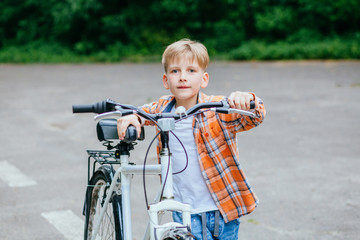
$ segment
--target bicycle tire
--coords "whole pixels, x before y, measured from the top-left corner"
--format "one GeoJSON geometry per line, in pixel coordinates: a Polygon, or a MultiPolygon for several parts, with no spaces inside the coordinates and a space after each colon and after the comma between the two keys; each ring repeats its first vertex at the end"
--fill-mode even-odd
{"type": "MultiPolygon", "coordinates": [[[[100,208],[105,200],[112,179],[112,173],[110,168],[101,167],[98,171],[96,171],[91,179],[87,190],[85,204],[85,216],[84,239],[86,240],[90,240],[93,234],[93,230],[98,219],[100,214],[100,208]]],[[[123,233],[122,210],[121,195],[113,194],[108,205],[107,209],[100,226],[96,239],[123,240],[123,233]]]]}

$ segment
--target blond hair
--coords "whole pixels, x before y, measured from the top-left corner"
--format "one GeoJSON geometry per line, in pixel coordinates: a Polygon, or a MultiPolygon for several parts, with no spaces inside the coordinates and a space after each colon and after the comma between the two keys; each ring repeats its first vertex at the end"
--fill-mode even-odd
{"type": "Polygon", "coordinates": [[[189,39],[183,39],[173,43],[166,48],[162,56],[162,63],[166,73],[169,63],[176,60],[180,57],[185,57],[190,59],[193,61],[196,59],[199,65],[204,71],[207,69],[209,62],[209,56],[207,50],[205,46],[199,42],[193,41],[189,39]]]}

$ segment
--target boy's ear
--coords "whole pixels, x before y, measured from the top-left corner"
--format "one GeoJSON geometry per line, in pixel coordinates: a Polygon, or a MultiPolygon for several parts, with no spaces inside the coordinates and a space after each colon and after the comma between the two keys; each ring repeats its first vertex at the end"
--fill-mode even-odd
{"type": "Polygon", "coordinates": [[[164,73],[163,76],[162,81],[163,79],[163,84],[165,88],[165,89],[169,89],[168,81],[166,73],[164,73]]]}
{"type": "Polygon", "coordinates": [[[209,82],[209,75],[206,71],[205,73],[204,71],[202,79],[201,88],[206,88],[209,82]]]}

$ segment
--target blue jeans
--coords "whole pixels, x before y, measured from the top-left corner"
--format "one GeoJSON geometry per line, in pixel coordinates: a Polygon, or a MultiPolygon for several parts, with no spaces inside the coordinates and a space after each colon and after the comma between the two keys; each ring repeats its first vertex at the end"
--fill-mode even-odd
{"type": "MultiPolygon", "coordinates": [[[[240,223],[240,219],[236,219],[227,223],[225,223],[223,218],[220,213],[219,220],[219,236],[214,238],[215,220],[215,211],[206,212],[206,230],[207,240],[216,240],[214,239],[223,240],[238,240],[238,234],[240,223]]],[[[195,237],[196,240],[203,240],[202,219],[201,213],[199,214],[191,214],[191,229],[192,233],[195,237]]],[[[178,212],[173,212],[173,220],[176,222],[182,223],[182,214],[178,212]]]]}

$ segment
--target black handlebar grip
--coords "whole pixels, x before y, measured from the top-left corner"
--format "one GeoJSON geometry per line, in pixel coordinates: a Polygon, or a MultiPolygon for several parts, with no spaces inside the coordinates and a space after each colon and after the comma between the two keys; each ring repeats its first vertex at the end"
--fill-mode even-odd
{"type": "Polygon", "coordinates": [[[250,101],[250,109],[255,109],[255,101],[250,101]]]}
{"type": "Polygon", "coordinates": [[[73,113],[92,113],[94,110],[94,105],[92,104],[84,104],[82,105],[73,105],[72,108],[73,109],[73,113]]]}
{"type": "Polygon", "coordinates": [[[137,132],[136,128],[132,125],[131,125],[127,128],[126,132],[125,137],[123,141],[128,142],[133,142],[137,140],[144,140],[145,138],[144,128],[142,127],[141,126],[141,131],[140,136],[141,137],[137,138],[137,132]]]}
{"type": "Polygon", "coordinates": [[[92,104],[74,105],[73,106],[73,113],[97,113],[99,114],[111,111],[115,110],[114,109],[115,104],[110,100],[106,100],[104,101],[99,102],[92,104]]]}
{"type": "Polygon", "coordinates": [[[136,141],[137,137],[137,132],[135,127],[131,125],[127,128],[124,140],[126,142],[132,142],[136,141]]]}

